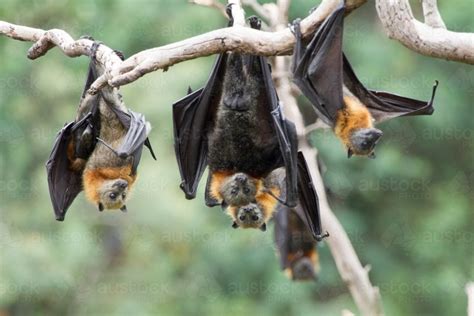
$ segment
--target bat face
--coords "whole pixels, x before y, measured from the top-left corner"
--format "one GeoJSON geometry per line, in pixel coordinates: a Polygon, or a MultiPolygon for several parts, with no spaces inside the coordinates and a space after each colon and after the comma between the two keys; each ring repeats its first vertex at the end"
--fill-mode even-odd
{"type": "Polygon", "coordinates": [[[229,215],[233,218],[233,228],[257,228],[263,231],[267,230],[266,229],[266,222],[270,218],[266,218],[265,214],[261,208],[255,203],[250,203],[246,205],[239,207],[232,206],[228,207],[228,211],[229,215]]]}
{"type": "Polygon", "coordinates": [[[370,158],[375,158],[374,149],[380,138],[384,133],[378,129],[374,128],[365,128],[363,129],[358,129],[353,132],[350,137],[349,157],[353,154],[367,156],[370,158]]]}
{"type": "Polygon", "coordinates": [[[250,177],[244,173],[237,173],[225,179],[220,189],[220,193],[222,197],[226,204],[231,205],[238,206],[242,206],[254,201],[257,193],[257,187],[259,183],[257,179],[250,177]]]}
{"type": "Polygon", "coordinates": [[[292,263],[291,270],[291,278],[294,280],[302,280],[300,281],[312,280],[317,279],[317,275],[315,271],[314,264],[311,260],[312,259],[305,257],[303,257],[298,260],[296,260],[292,263]]]}
{"type": "Polygon", "coordinates": [[[102,185],[99,187],[98,191],[99,200],[98,205],[100,212],[104,209],[120,209],[124,212],[126,209],[125,204],[127,200],[129,191],[129,186],[127,181],[122,179],[105,180],[102,185]]]}

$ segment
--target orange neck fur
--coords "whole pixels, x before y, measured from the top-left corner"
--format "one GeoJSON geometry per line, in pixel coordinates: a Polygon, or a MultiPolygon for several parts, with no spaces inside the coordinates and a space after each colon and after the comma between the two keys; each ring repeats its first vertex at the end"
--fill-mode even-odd
{"type": "Polygon", "coordinates": [[[92,203],[96,204],[100,201],[99,193],[99,189],[104,181],[109,180],[118,179],[122,179],[128,182],[130,190],[136,179],[136,175],[131,176],[131,164],[123,167],[111,167],[92,169],[86,169],[83,174],[83,185],[86,197],[92,203]]]}
{"type": "Polygon", "coordinates": [[[334,129],[335,134],[341,139],[345,146],[350,148],[350,139],[353,132],[358,129],[365,128],[369,128],[373,127],[373,120],[371,115],[369,111],[357,98],[350,96],[344,96],[344,108],[338,111],[336,122],[334,129]]]}

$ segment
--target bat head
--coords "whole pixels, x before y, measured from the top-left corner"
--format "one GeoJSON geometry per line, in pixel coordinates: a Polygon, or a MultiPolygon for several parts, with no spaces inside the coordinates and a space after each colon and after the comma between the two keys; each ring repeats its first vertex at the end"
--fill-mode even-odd
{"type": "Polygon", "coordinates": [[[235,228],[241,227],[242,228],[257,228],[263,231],[267,230],[266,229],[266,219],[262,211],[258,205],[254,203],[250,203],[246,205],[239,207],[229,207],[229,213],[234,221],[232,227],[235,228]]]}
{"type": "Polygon", "coordinates": [[[128,211],[125,204],[127,200],[129,191],[129,186],[127,181],[122,179],[113,179],[104,181],[98,189],[98,195],[99,199],[98,204],[99,211],[106,209],[119,209],[124,212],[128,211]]]}
{"type": "Polygon", "coordinates": [[[348,149],[348,158],[350,158],[353,154],[358,155],[368,156],[370,158],[375,158],[374,149],[380,138],[383,134],[381,130],[374,128],[362,128],[356,130],[351,134],[350,139],[350,146],[348,149]]]}
{"type": "Polygon", "coordinates": [[[247,205],[251,202],[255,201],[255,197],[257,192],[258,180],[249,176],[244,173],[236,173],[227,179],[223,184],[220,190],[220,192],[226,204],[230,205],[239,206],[247,205]]]}
{"type": "Polygon", "coordinates": [[[306,257],[302,257],[298,260],[297,260],[292,264],[291,269],[291,278],[294,280],[299,280],[303,281],[308,280],[317,280],[317,274],[315,270],[314,265],[310,258],[306,257]]]}

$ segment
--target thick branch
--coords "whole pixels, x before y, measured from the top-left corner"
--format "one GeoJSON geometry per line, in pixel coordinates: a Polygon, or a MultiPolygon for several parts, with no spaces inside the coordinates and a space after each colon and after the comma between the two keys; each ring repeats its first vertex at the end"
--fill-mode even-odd
{"type": "MultiPolygon", "coordinates": [[[[259,55],[278,55],[291,53],[295,41],[294,37],[288,28],[277,32],[270,33],[237,26],[236,27],[220,29],[161,47],[153,48],[137,53],[121,63],[112,51],[103,46],[99,49],[98,55],[100,59],[104,54],[102,62],[106,65],[107,72],[92,85],[92,92],[97,90],[104,86],[107,82],[113,86],[125,85],[134,81],[146,74],[161,69],[165,69],[177,63],[196,58],[229,51],[236,51],[259,55]]],[[[83,40],[74,42],[68,34],[62,31],[54,30],[48,31],[10,24],[6,22],[0,21],[0,33],[14,39],[38,42],[29,50],[34,52],[30,56],[34,59],[43,55],[54,46],[59,46],[66,55],[73,57],[81,55],[88,55],[92,42],[83,40]]],[[[339,4],[340,0],[324,0],[318,8],[302,21],[301,26],[303,34],[312,33],[317,27],[339,4]]],[[[348,6],[354,9],[364,3],[367,0],[347,0],[348,6]]]]}
{"type": "Polygon", "coordinates": [[[470,64],[474,64],[474,33],[459,33],[446,30],[436,7],[436,1],[430,0],[431,1],[424,0],[425,17],[427,24],[417,21],[414,17],[410,6],[408,0],[376,0],[376,6],[379,17],[389,37],[398,40],[405,46],[421,54],[433,57],[456,61],[470,64]]]}

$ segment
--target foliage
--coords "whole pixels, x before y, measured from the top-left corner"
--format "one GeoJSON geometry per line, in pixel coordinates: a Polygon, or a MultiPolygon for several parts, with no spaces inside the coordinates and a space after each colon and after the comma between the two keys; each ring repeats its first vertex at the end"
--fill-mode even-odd
{"type": "MultiPolygon", "coordinates": [[[[202,190],[194,201],[187,201],[179,189],[179,176],[174,156],[170,105],[185,93],[188,86],[199,87],[208,75],[214,56],[174,65],[168,72],[153,73],[122,89],[125,102],[134,109],[144,113],[154,126],[151,138],[159,158],[158,163],[145,156],[140,167],[140,176],[128,214],[116,213],[100,214],[81,197],[72,206],[64,223],[55,222],[49,199],[44,165],[56,133],[65,122],[73,118],[85,77],[87,58],[69,59],[56,50],[33,63],[25,57],[30,44],[0,38],[0,314],[36,315],[171,314],[199,315],[246,314],[274,315],[305,314],[338,315],[343,308],[356,309],[339,275],[326,245],[321,244],[322,271],[318,282],[313,284],[292,283],[280,272],[274,250],[271,232],[233,230],[229,219],[218,210],[204,207],[202,190]]],[[[374,161],[358,158],[347,160],[341,144],[328,132],[316,132],[311,136],[326,166],[325,177],[333,208],[347,230],[362,261],[371,265],[371,280],[380,287],[387,315],[460,315],[465,313],[466,299],[463,286],[474,277],[473,215],[474,155],[472,107],[474,96],[474,67],[422,57],[385,37],[371,2],[347,17],[345,33],[345,50],[363,81],[372,88],[383,89],[422,99],[428,98],[434,78],[440,81],[433,117],[407,118],[382,124],[385,135],[378,147],[378,158],[374,161]]],[[[0,9],[0,17],[10,22],[44,28],[63,28],[76,38],[87,33],[130,56],[137,51],[190,37],[225,25],[224,19],[214,10],[189,5],[183,1],[101,1],[63,2],[30,0],[21,2],[4,0],[0,9]]],[[[454,30],[474,31],[474,23],[468,0],[454,6],[445,1],[440,8],[447,25],[454,30]]],[[[305,16],[315,2],[293,1],[290,18],[305,16]]],[[[301,98],[301,106],[307,106],[307,101],[301,98]]]]}

